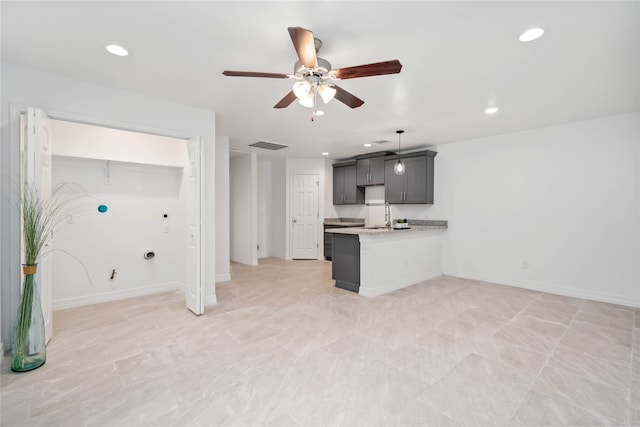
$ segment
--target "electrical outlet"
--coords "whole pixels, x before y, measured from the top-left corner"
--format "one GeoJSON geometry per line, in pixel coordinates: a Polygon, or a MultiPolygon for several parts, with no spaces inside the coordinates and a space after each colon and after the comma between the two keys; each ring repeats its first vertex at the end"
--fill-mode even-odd
{"type": "Polygon", "coordinates": [[[171,229],[169,225],[166,225],[164,228],[164,233],[168,233],[167,234],[171,232],[171,229]]]}
{"type": "Polygon", "coordinates": [[[524,260],[526,261],[522,261],[522,269],[527,269],[529,268],[529,264],[528,261],[524,260]]]}

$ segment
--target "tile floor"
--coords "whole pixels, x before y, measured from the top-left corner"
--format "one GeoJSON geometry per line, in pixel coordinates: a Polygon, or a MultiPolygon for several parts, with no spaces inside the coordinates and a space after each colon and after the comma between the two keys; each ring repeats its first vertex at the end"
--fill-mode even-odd
{"type": "Polygon", "coordinates": [[[179,292],[168,293],[55,312],[55,337],[48,347],[48,361],[42,368],[26,374],[12,374],[7,356],[2,361],[1,426],[25,425],[104,426],[158,425],[163,426],[304,426],[327,425],[358,426],[495,425],[640,425],[640,310],[451,277],[436,278],[373,300],[332,287],[329,262],[264,259],[259,267],[232,266],[233,282],[217,285],[218,304],[199,317],[190,315],[179,292]]]}

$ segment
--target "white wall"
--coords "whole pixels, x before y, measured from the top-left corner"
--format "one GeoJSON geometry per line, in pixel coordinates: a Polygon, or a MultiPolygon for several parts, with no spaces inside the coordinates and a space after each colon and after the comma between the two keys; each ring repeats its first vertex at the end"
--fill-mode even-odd
{"type": "Polygon", "coordinates": [[[215,198],[216,214],[216,252],[215,256],[216,272],[216,282],[222,282],[231,280],[230,269],[230,245],[229,222],[230,205],[229,186],[229,137],[216,136],[215,198]]]}
{"type": "Polygon", "coordinates": [[[271,242],[273,238],[272,217],[272,162],[269,160],[259,160],[257,164],[257,192],[257,199],[258,207],[257,211],[258,217],[258,243],[259,247],[258,254],[258,258],[262,258],[271,256],[271,242]]]}
{"type": "Polygon", "coordinates": [[[287,256],[287,238],[288,236],[287,231],[289,220],[287,213],[287,208],[288,204],[287,199],[287,159],[274,159],[272,162],[272,216],[271,220],[272,230],[271,253],[272,256],[285,259],[287,256]]]}
{"type": "Polygon", "coordinates": [[[253,266],[258,264],[257,249],[257,160],[255,152],[232,158],[230,162],[230,257],[232,261],[253,266]]]}
{"type": "MultiPolygon", "coordinates": [[[[19,171],[19,110],[28,105],[38,107],[54,118],[71,119],[110,127],[157,134],[179,138],[201,137],[204,168],[202,172],[203,193],[207,195],[203,201],[202,234],[202,248],[205,259],[215,259],[215,113],[136,94],[113,89],[37,71],[4,62],[2,68],[0,91],[1,95],[0,106],[2,132],[1,157],[1,193],[3,202],[0,223],[2,238],[2,327],[3,341],[8,343],[19,299],[21,281],[18,197],[19,171]],[[18,106],[13,111],[10,105],[18,106]]],[[[203,263],[203,283],[205,287],[205,304],[215,303],[215,263],[203,263]]]]}
{"type": "Polygon", "coordinates": [[[444,274],[488,281],[634,306],[640,306],[640,279],[638,263],[640,258],[639,197],[640,193],[639,166],[640,114],[635,113],[439,146],[436,161],[436,203],[430,212],[430,216],[449,220],[449,228],[444,235],[444,274]]]}
{"type": "Polygon", "coordinates": [[[184,167],[187,161],[184,140],[180,143],[174,138],[110,128],[100,127],[60,120],[51,120],[52,134],[56,137],[54,148],[54,154],[65,156],[93,159],[98,159],[145,164],[184,167]]]}
{"type": "Polygon", "coordinates": [[[72,223],[66,223],[57,231],[52,243],[53,287],[53,308],[58,309],[102,302],[139,295],[184,288],[186,269],[186,203],[182,168],[116,162],[111,165],[111,185],[105,185],[105,161],[68,157],[53,156],[53,183],[64,182],[80,183],[95,200],[91,211],[73,216],[72,223]],[[100,203],[109,207],[106,213],[99,213],[96,208],[100,203]],[[154,251],[155,257],[149,260],[143,258],[145,251],[154,251]],[[109,279],[113,269],[117,272],[113,280],[109,279]],[[168,219],[162,218],[166,212],[168,219]]]}
{"type": "Polygon", "coordinates": [[[51,120],[53,146],[52,183],[79,183],[92,198],[91,209],[73,217],[57,231],[52,246],[53,284],[53,308],[58,309],[169,290],[184,287],[187,243],[186,234],[186,182],[183,178],[183,167],[187,165],[186,141],[178,139],[57,120],[51,120]],[[155,254],[154,259],[144,260],[143,253],[152,250],[155,254]],[[107,213],[99,213],[97,207],[100,203],[109,206],[107,213]],[[117,272],[113,280],[109,278],[113,269],[117,272]],[[107,167],[110,172],[107,184],[107,167]]]}

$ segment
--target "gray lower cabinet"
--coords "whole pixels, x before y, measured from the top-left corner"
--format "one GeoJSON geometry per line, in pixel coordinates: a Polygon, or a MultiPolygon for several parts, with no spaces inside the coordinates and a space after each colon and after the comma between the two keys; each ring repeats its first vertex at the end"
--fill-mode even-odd
{"type": "Polygon", "coordinates": [[[371,158],[361,159],[357,160],[357,186],[382,185],[385,183],[385,157],[373,157],[371,158]]]}
{"type": "Polygon", "coordinates": [[[362,227],[365,225],[362,223],[352,223],[354,224],[336,225],[330,225],[324,224],[324,256],[326,260],[332,260],[333,243],[333,239],[334,233],[327,232],[326,230],[330,229],[339,228],[345,228],[362,227]]]}
{"type": "Polygon", "coordinates": [[[364,204],[364,188],[357,186],[357,175],[356,162],[350,162],[347,164],[333,164],[333,205],[356,204],[364,204]]]}
{"type": "Polygon", "coordinates": [[[396,175],[394,171],[394,166],[397,162],[397,158],[385,160],[385,202],[392,204],[433,204],[434,166],[434,158],[437,153],[430,151],[422,152],[418,155],[406,155],[399,157],[405,166],[405,173],[402,175],[396,175]]]}
{"type": "Polygon", "coordinates": [[[337,287],[355,292],[359,292],[360,282],[360,244],[358,235],[342,234],[335,233],[333,237],[332,272],[332,277],[335,281],[335,286],[337,287]]]}

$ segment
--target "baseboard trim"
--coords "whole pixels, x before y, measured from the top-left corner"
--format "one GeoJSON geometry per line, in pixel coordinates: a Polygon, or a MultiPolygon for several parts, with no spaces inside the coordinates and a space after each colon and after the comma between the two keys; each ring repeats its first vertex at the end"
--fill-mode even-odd
{"type": "Polygon", "coordinates": [[[231,281],[231,277],[230,273],[225,273],[221,274],[217,274],[216,277],[216,283],[223,282],[231,281]]]}
{"type": "Polygon", "coordinates": [[[204,306],[206,307],[209,306],[213,306],[217,304],[217,298],[215,294],[213,295],[205,296],[204,306]]]}
{"type": "Polygon", "coordinates": [[[134,297],[154,294],[176,290],[183,290],[184,286],[178,282],[167,283],[143,287],[107,292],[99,294],[86,296],[62,299],[53,301],[53,311],[59,310],[87,305],[102,303],[134,297]]]}
{"type": "Polygon", "coordinates": [[[481,281],[526,289],[559,295],[621,305],[636,308],[640,307],[640,301],[633,302],[621,295],[586,290],[578,288],[564,286],[560,286],[542,282],[517,279],[513,280],[479,274],[474,274],[467,272],[462,272],[457,274],[449,273],[443,273],[449,276],[481,281]]]}
{"type": "Polygon", "coordinates": [[[368,297],[374,297],[389,293],[433,278],[442,276],[442,271],[432,271],[410,277],[403,280],[396,281],[374,289],[360,285],[359,294],[368,297]]]}

